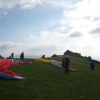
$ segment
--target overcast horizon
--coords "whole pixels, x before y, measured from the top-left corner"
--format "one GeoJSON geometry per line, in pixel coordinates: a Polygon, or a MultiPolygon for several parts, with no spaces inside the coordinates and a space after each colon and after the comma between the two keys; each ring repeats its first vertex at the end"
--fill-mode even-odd
{"type": "Polygon", "coordinates": [[[92,59],[100,61],[100,46],[97,45],[100,43],[100,10],[99,12],[100,6],[100,0],[0,0],[0,55],[7,57],[13,52],[15,56],[16,55],[20,55],[21,52],[24,52],[25,56],[32,55],[37,55],[35,56],[42,55],[46,55],[46,57],[50,57],[54,54],[61,55],[67,50],[69,50],[73,52],[81,53],[82,56],[90,56],[93,58],[92,59]]]}

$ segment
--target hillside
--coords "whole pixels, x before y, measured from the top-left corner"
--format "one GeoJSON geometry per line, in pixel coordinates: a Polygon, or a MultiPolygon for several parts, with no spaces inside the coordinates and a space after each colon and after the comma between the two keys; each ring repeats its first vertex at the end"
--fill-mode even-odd
{"type": "MultiPolygon", "coordinates": [[[[100,61],[94,59],[90,56],[86,57],[88,56],[82,56],[81,53],[75,52],[68,50],[67,50],[62,54],[72,56],[74,57],[88,59],[86,60],[92,61],[100,65],[100,61]]],[[[61,57],[63,55],[57,55],[55,54],[50,57],[61,57]]]]}
{"type": "MultiPolygon", "coordinates": [[[[88,59],[74,56],[70,56],[70,60],[71,62],[70,67],[77,69],[77,72],[69,72],[69,74],[65,74],[64,71],[64,69],[56,67],[50,64],[51,63],[38,62],[31,58],[32,64],[22,65],[15,67],[10,67],[9,70],[11,70],[25,77],[25,79],[20,81],[19,81],[0,79],[0,86],[1,84],[0,91],[1,91],[0,98],[3,100],[100,100],[100,95],[99,97],[100,89],[100,77],[99,79],[100,73],[100,66],[97,64],[94,65],[96,66],[94,71],[91,71],[90,67],[90,63],[88,59]]],[[[56,60],[61,61],[63,57],[51,57],[49,58],[44,58],[47,59],[52,59],[56,60]]]]}

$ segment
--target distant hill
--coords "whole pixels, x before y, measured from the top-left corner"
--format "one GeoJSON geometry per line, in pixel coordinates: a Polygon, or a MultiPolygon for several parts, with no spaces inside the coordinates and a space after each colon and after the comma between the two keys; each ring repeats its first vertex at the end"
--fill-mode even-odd
{"type": "MultiPolygon", "coordinates": [[[[82,56],[81,53],[73,52],[69,50],[67,50],[63,53],[65,57],[65,55],[74,56],[80,58],[84,58],[90,61],[94,61],[96,63],[100,65],[100,62],[96,60],[92,59],[92,57],[90,56],[86,57],[88,56],[82,56]]],[[[62,55],[57,55],[55,54],[50,57],[60,57],[62,55]]]]}

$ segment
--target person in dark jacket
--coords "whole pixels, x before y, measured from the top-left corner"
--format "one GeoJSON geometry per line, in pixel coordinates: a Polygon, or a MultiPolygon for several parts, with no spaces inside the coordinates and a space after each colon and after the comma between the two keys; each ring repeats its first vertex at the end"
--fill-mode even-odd
{"type": "Polygon", "coordinates": [[[14,53],[11,53],[11,58],[14,58],[14,53]]]}
{"type": "Polygon", "coordinates": [[[24,53],[23,51],[20,55],[20,59],[22,59],[23,61],[24,57],[24,53]]]}
{"type": "Polygon", "coordinates": [[[90,64],[92,72],[93,71],[94,71],[95,66],[93,60],[90,64]]]}
{"type": "Polygon", "coordinates": [[[44,55],[40,58],[45,58],[45,55],[44,55]]]}
{"type": "Polygon", "coordinates": [[[1,54],[0,57],[1,58],[2,58],[1,54]]]}
{"type": "Polygon", "coordinates": [[[69,71],[70,60],[68,55],[65,57],[64,57],[62,61],[62,65],[65,69],[65,73],[68,73],[69,71]]]}

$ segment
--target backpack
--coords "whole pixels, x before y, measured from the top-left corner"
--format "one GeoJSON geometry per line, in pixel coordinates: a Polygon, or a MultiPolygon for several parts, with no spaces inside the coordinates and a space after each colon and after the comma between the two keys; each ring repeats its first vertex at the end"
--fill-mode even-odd
{"type": "Polygon", "coordinates": [[[65,58],[63,58],[62,62],[62,66],[65,68],[67,64],[66,61],[68,60],[65,58]]]}

